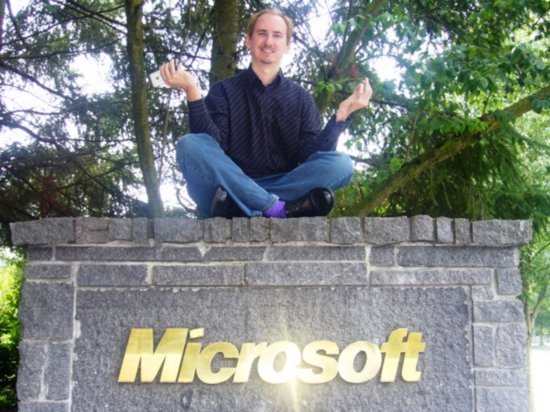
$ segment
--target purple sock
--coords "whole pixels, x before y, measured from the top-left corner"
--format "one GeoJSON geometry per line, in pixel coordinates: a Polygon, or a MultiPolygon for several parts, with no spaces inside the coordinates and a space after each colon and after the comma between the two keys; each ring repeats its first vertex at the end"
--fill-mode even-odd
{"type": "Polygon", "coordinates": [[[285,210],[285,202],[281,200],[277,200],[272,206],[272,207],[267,210],[263,213],[264,216],[270,218],[284,218],[286,217],[285,210]]]}

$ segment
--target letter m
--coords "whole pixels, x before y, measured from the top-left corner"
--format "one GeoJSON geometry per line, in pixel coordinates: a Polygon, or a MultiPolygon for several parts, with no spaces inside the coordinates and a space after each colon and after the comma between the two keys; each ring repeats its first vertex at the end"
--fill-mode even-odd
{"type": "Polygon", "coordinates": [[[152,382],[156,377],[162,368],[162,372],[160,378],[160,383],[172,383],[176,381],[188,333],[188,328],[167,328],[155,350],[154,351],[153,332],[153,328],[133,328],[130,333],[126,349],[119,373],[118,382],[135,382],[138,370],[141,369],[141,382],[152,382]]]}

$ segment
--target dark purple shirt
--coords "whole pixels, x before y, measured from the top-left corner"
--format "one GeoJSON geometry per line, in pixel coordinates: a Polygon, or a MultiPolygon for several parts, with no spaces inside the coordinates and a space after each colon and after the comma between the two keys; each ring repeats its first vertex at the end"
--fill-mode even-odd
{"type": "Polygon", "coordinates": [[[267,86],[263,85],[252,69],[249,68],[241,73],[213,85],[206,98],[189,103],[190,131],[194,133],[206,133],[215,139],[230,158],[250,177],[258,177],[290,171],[304,161],[312,154],[319,151],[335,151],[339,134],[346,129],[351,121],[337,122],[333,115],[323,130],[320,116],[311,95],[300,86],[284,77],[281,70],[273,83],[267,86]]]}

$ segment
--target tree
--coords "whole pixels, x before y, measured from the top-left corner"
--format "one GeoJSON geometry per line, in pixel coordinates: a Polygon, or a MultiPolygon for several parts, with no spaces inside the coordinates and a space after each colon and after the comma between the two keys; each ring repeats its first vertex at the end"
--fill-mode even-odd
{"type": "Polygon", "coordinates": [[[215,0],[212,12],[212,25],[213,29],[210,80],[211,84],[235,74],[236,70],[236,53],[238,41],[239,29],[239,5],[237,0],[215,0]]]}
{"type": "Polygon", "coordinates": [[[0,216],[4,230],[8,221],[54,216],[121,214],[144,214],[144,204],[127,193],[128,187],[140,185],[135,170],[134,148],[127,145],[128,139],[124,134],[127,108],[124,95],[116,90],[109,96],[86,94],[73,68],[75,58],[81,56],[100,56],[98,44],[105,48],[113,44],[112,34],[122,29],[112,16],[120,14],[120,6],[105,2],[99,12],[90,11],[81,3],[69,2],[59,5],[54,2],[35,2],[15,15],[7,1],[7,15],[3,41],[0,51],[1,102],[0,126],[4,137],[10,140],[14,134],[20,136],[9,146],[3,144],[0,160],[1,197],[0,216]],[[92,35],[94,42],[87,41],[92,35]],[[31,100],[35,105],[26,104],[31,100]]]}
{"type": "Polygon", "coordinates": [[[19,359],[17,346],[19,341],[19,323],[17,315],[20,293],[20,287],[23,277],[23,260],[19,258],[7,257],[3,251],[0,251],[0,367],[0,407],[2,410],[16,405],[15,385],[19,359]]]}
{"type": "Polygon", "coordinates": [[[159,187],[159,183],[154,162],[154,158],[150,135],[149,116],[145,78],[144,51],[142,16],[143,1],[139,0],[125,0],[127,24],[127,44],[129,59],[129,70],[132,95],[132,109],[135,135],[140,164],[149,201],[149,217],[164,217],[164,212],[159,187]]]}
{"type": "Polygon", "coordinates": [[[538,235],[531,244],[522,251],[521,268],[523,279],[523,293],[522,298],[525,303],[525,309],[528,337],[528,343],[531,347],[533,337],[536,331],[535,327],[540,314],[544,313],[546,318],[550,313],[550,294],[549,290],[550,264],[550,240],[548,235],[538,235]]]}
{"type": "MultiPolygon", "coordinates": [[[[298,5],[284,1],[275,3],[296,21],[295,64],[288,71],[291,77],[313,91],[324,117],[329,116],[339,101],[349,93],[358,79],[368,75],[374,85],[376,100],[371,111],[356,115],[348,144],[359,166],[353,186],[340,197],[338,214],[376,215],[424,213],[475,218],[499,217],[496,195],[504,189],[521,194],[522,183],[513,177],[522,163],[521,152],[532,148],[532,140],[514,130],[517,120],[533,110],[547,117],[549,72],[547,5],[534,0],[524,0],[512,12],[507,1],[468,2],[411,0],[403,2],[350,0],[334,2],[330,9],[331,27],[321,42],[309,19],[320,4],[314,1],[298,5]],[[377,59],[390,59],[403,80],[381,80],[374,69],[377,59]]],[[[243,65],[244,16],[269,4],[259,2],[215,1],[213,6],[206,1],[192,2],[180,0],[168,7],[163,2],[135,3],[143,17],[128,12],[126,22],[119,3],[92,0],[37,3],[8,19],[6,45],[22,47],[26,55],[4,45],[2,63],[10,80],[18,76],[21,83],[43,84],[47,92],[64,103],[58,115],[31,113],[32,125],[15,111],[5,113],[2,122],[4,128],[19,128],[50,148],[79,154],[70,158],[70,168],[65,168],[69,181],[60,182],[61,176],[47,177],[43,187],[67,188],[74,184],[74,169],[92,170],[79,164],[80,155],[88,161],[103,160],[96,174],[79,181],[79,185],[98,185],[107,193],[104,201],[119,204],[126,213],[145,213],[144,207],[124,185],[139,186],[138,158],[150,202],[156,203],[156,176],[162,182],[180,178],[173,157],[173,142],[186,131],[186,106],[173,101],[178,92],[148,89],[143,77],[169,58],[176,58],[197,76],[204,90],[210,81],[228,76],[243,65]],[[112,92],[99,96],[85,96],[69,68],[75,55],[101,56],[112,62],[112,92]],[[125,42],[143,20],[143,55],[129,60],[130,46],[140,38],[125,42]],[[68,112],[86,139],[78,144],[68,132],[61,115],[68,112]],[[142,111],[130,120],[128,115],[139,100],[142,111]],[[15,68],[26,65],[30,69],[24,73],[15,68]],[[33,23],[23,31],[25,19],[33,23]],[[97,117],[98,106],[107,108],[97,117]],[[25,64],[8,65],[11,59],[25,64]],[[139,144],[128,144],[137,135],[139,144]],[[55,29],[44,31],[44,23],[55,29]],[[130,166],[128,171],[114,165],[130,166]]],[[[23,185],[29,189],[29,199],[43,199],[46,189],[26,178],[23,185]]],[[[522,211],[522,217],[541,216],[548,197],[542,194],[530,212],[522,211]]],[[[25,206],[25,214],[10,210],[10,219],[16,216],[44,217],[25,206]]],[[[107,203],[93,209],[95,215],[110,214],[107,203]]],[[[79,213],[53,204],[56,213],[79,213]]],[[[523,187],[524,192],[534,193],[534,187],[523,187]]],[[[21,178],[11,173],[10,181],[21,178]]],[[[81,204],[92,204],[91,198],[81,204]]]]}

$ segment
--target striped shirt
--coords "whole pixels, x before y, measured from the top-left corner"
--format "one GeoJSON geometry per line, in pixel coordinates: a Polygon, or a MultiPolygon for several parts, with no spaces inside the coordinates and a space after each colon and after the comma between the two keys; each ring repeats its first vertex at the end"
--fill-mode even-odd
{"type": "Polygon", "coordinates": [[[348,127],[350,121],[337,122],[333,115],[323,130],[320,116],[312,97],[302,87],[286,78],[279,72],[277,77],[269,86],[264,86],[252,69],[249,68],[239,74],[215,84],[211,89],[206,98],[188,104],[190,129],[192,133],[206,133],[215,139],[227,155],[250,177],[258,177],[290,171],[304,161],[312,154],[319,151],[335,151],[339,134],[348,127]]]}

